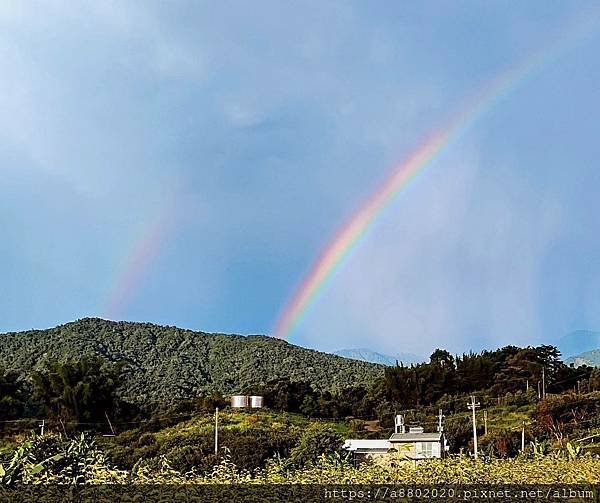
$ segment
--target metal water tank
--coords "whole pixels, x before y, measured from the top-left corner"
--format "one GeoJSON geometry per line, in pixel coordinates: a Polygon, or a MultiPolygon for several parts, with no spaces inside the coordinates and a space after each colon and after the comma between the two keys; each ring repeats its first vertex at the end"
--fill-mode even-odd
{"type": "Polygon", "coordinates": [[[244,395],[233,395],[231,398],[231,407],[234,408],[244,408],[248,407],[249,404],[248,397],[244,395]]]}
{"type": "Polygon", "coordinates": [[[264,397],[262,396],[250,396],[250,407],[253,408],[260,408],[264,407],[264,397]]]}

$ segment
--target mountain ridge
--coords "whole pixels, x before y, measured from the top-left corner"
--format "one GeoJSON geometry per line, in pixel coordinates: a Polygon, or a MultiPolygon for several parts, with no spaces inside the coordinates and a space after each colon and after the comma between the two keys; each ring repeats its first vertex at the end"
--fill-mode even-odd
{"type": "Polygon", "coordinates": [[[373,363],[382,364],[388,366],[392,366],[396,365],[396,362],[406,365],[423,362],[427,359],[411,353],[399,353],[395,355],[389,355],[373,351],[367,348],[357,348],[353,349],[343,349],[335,351],[331,354],[351,359],[373,363]]]}
{"type": "Polygon", "coordinates": [[[177,399],[186,399],[215,392],[227,394],[240,392],[266,384],[270,380],[283,378],[310,383],[316,389],[333,392],[355,384],[370,383],[383,372],[383,365],[357,361],[290,344],[286,341],[263,335],[244,335],[200,332],[176,327],[134,322],[118,322],[96,318],[85,318],[47,329],[5,333],[0,335],[0,366],[25,375],[32,369],[42,368],[46,361],[74,359],[86,356],[100,356],[110,361],[127,363],[118,390],[121,397],[137,403],[158,402],[171,402],[177,399]]]}

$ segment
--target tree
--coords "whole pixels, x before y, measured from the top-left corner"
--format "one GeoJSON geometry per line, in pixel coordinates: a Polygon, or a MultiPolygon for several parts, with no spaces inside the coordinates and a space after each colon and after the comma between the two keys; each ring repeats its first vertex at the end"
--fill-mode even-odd
{"type": "Polygon", "coordinates": [[[600,368],[594,368],[591,372],[591,374],[589,380],[589,387],[590,391],[599,391],[600,389],[600,368]]]}
{"type": "Polygon", "coordinates": [[[435,365],[445,368],[453,370],[455,367],[454,358],[447,350],[437,349],[430,355],[430,364],[435,365]]]}
{"type": "Polygon", "coordinates": [[[17,374],[13,372],[4,369],[0,369],[0,419],[6,420],[16,418],[22,416],[25,403],[23,384],[19,379],[17,374]]]}
{"type": "Polygon", "coordinates": [[[106,413],[115,407],[115,390],[121,370],[124,365],[115,365],[97,357],[85,357],[77,361],[71,360],[64,362],[47,362],[42,370],[31,372],[31,378],[34,389],[34,395],[41,403],[49,415],[64,419],[84,422],[97,421],[104,421],[106,413]]]}

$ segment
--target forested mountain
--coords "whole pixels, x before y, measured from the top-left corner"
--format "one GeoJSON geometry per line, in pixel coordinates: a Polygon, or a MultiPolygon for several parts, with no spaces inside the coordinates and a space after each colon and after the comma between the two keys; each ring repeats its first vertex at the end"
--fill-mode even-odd
{"type": "Polygon", "coordinates": [[[344,358],[292,345],[282,340],[264,336],[246,336],[205,333],[144,323],[116,322],[92,318],[87,318],[50,329],[0,334],[0,367],[25,375],[51,361],[73,359],[95,355],[110,361],[126,363],[122,380],[116,390],[121,398],[137,403],[167,402],[213,392],[226,394],[244,391],[281,378],[309,383],[315,390],[333,392],[357,384],[370,385],[383,374],[383,366],[344,358]]]}

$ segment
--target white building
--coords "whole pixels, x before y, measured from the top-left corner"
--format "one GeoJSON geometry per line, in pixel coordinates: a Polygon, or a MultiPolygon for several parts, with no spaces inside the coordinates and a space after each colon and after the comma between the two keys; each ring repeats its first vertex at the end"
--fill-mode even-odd
{"type": "Polygon", "coordinates": [[[408,461],[417,461],[442,458],[447,450],[446,441],[443,432],[427,433],[420,427],[411,427],[408,432],[404,432],[404,425],[402,424],[388,440],[373,440],[347,439],[342,447],[353,454],[355,460],[359,461],[365,459],[382,461],[390,455],[408,461]]]}

